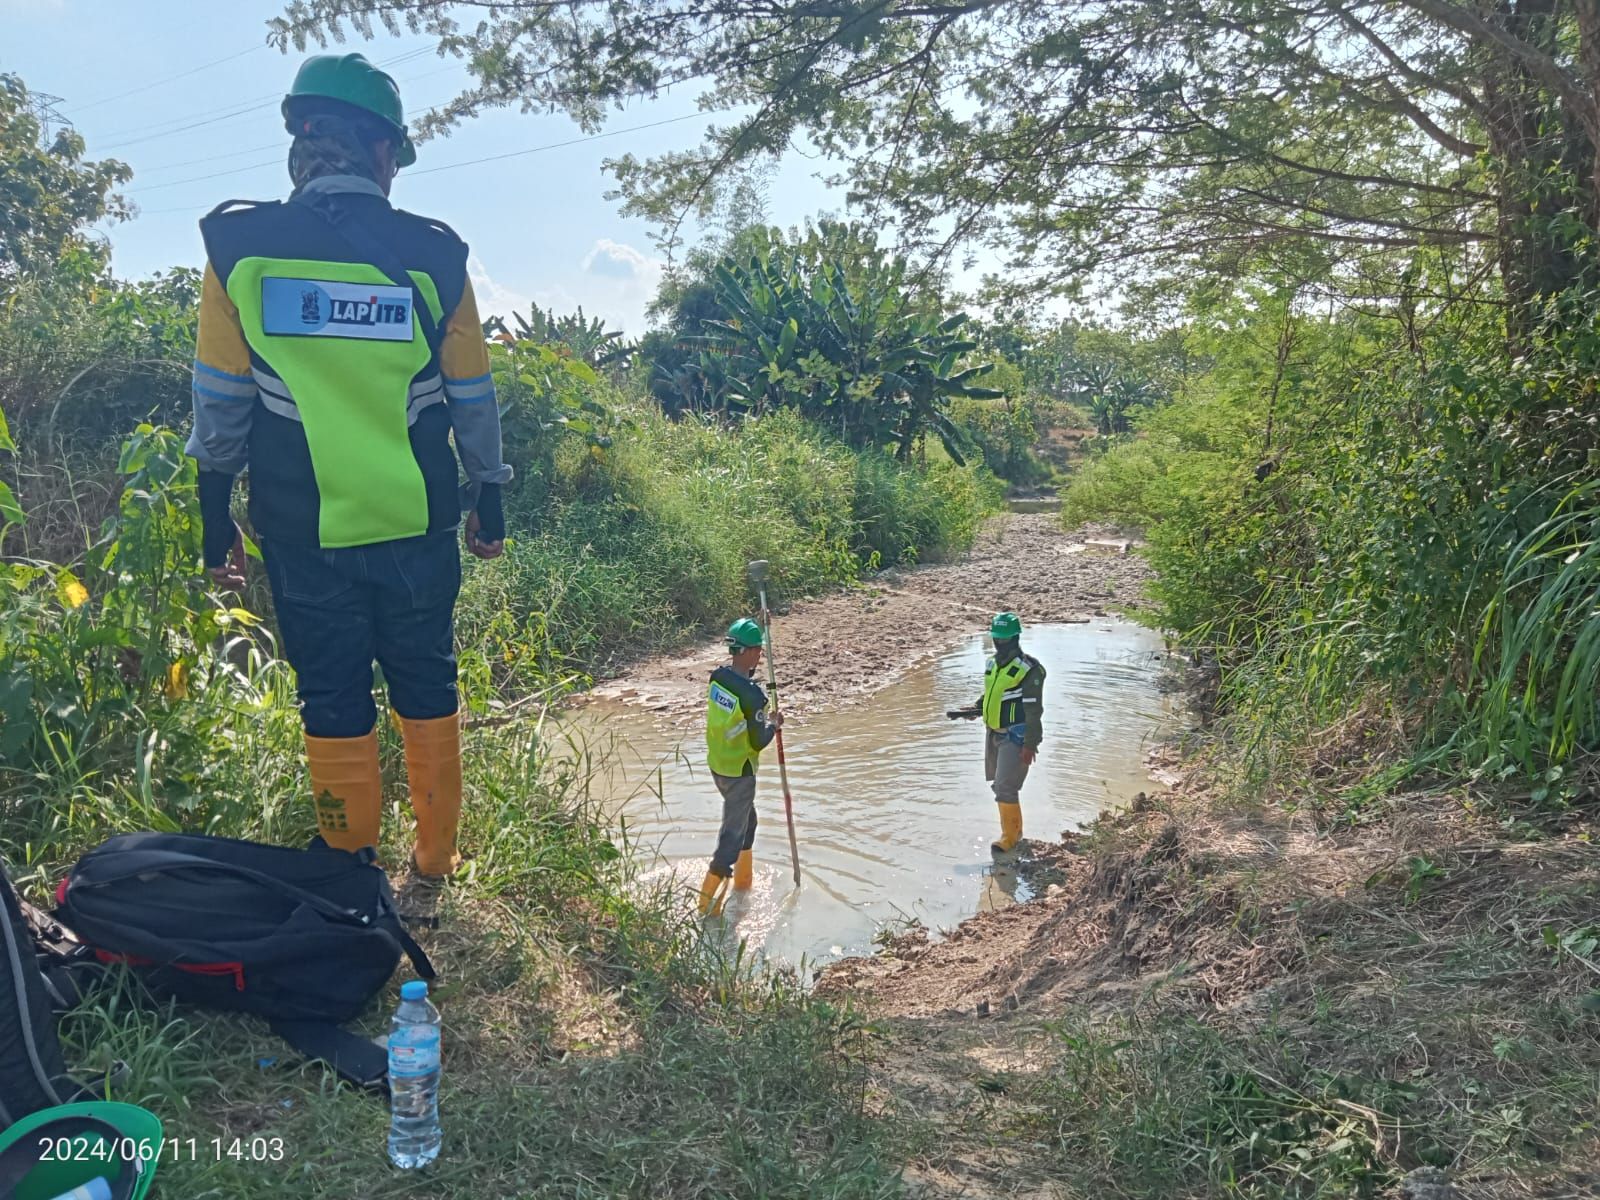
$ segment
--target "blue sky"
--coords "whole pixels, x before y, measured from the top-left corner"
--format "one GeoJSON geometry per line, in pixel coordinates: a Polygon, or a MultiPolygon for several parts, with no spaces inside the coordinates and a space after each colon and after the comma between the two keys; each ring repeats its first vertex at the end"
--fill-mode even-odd
{"type": "MultiPolygon", "coordinates": [[[[141,209],[135,220],[106,227],[116,272],[129,278],[204,259],[195,221],[224,198],[274,199],[288,190],[284,162],[288,141],[277,107],[301,56],[285,56],[265,45],[265,23],[281,6],[255,0],[0,0],[0,71],[19,73],[32,91],[59,97],[59,109],[85,137],[90,157],[119,157],[136,172],[123,193],[141,209]]],[[[564,117],[497,111],[476,119],[445,138],[421,144],[417,166],[401,174],[393,195],[399,206],[447,221],[469,242],[480,306],[486,314],[537,304],[568,312],[579,305],[634,334],[643,332],[643,308],[654,291],[661,267],[644,222],[620,217],[601,163],[607,157],[687,148],[698,142],[707,118],[698,117],[693,93],[638,104],[612,116],[604,138],[460,167],[453,164],[581,139],[584,133],[564,117]]],[[[458,63],[437,57],[425,37],[384,37],[350,44],[396,76],[409,114],[450,99],[468,78],[458,63]]],[[[843,205],[816,177],[819,165],[796,155],[783,161],[771,184],[769,220],[784,225],[843,205]]]]}

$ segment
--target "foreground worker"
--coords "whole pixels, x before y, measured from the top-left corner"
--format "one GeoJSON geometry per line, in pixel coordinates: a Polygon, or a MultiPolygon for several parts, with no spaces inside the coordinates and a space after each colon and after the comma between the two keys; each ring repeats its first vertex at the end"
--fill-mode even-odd
{"type": "Polygon", "coordinates": [[[731,662],[717,667],[710,676],[707,712],[707,763],[723,801],[723,815],[717,844],[699,894],[698,907],[701,915],[714,915],[721,910],[722,892],[730,875],[734,889],[750,889],[753,879],[753,843],[757,822],[755,809],[756,769],[761,751],[773,740],[783,723],[782,712],[766,713],[767,697],[753,677],[762,658],[763,635],[759,623],[743,617],[730,625],[726,639],[731,662]]]}
{"type": "Polygon", "coordinates": [[[244,543],[229,511],[233,479],[248,467],[250,518],[261,548],[285,654],[296,674],[319,831],[332,846],[355,851],[379,842],[381,799],[372,662],[380,663],[401,732],[417,830],[413,873],[432,884],[455,869],[462,786],[453,615],[462,569],[454,532],[467,508],[466,545],[479,559],[499,556],[504,536],[500,489],[513,473],[502,461],[499,417],[480,320],[466,270],[467,246],[445,225],[392,208],[387,197],[397,170],[416,161],[395,82],[358,54],[314,56],[303,63],[281,108],[293,140],[287,165],[295,189],[287,202],[222,204],[200,223],[206,254],[193,389],[195,421],[188,452],[198,460],[205,564],[219,584],[243,585],[244,543]],[[457,455],[468,480],[459,485],[457,455]]]}
{"type": "Polygon", "coordinates": [[[987,662],[982,699],[973,710],[960,710],[958,715],[983,718],[985,729],[985,779],[991,783],[999,811],[1001,835],[990,847],[995,853],[1010,853],[1024,838],[1019,794],[1042,741],[1043,688],[1046,675],[1043,665],[1020,649],[1021,622],[1016,613],[1006,612],[994,616],[990,628],[995,654],[987,662]]]}

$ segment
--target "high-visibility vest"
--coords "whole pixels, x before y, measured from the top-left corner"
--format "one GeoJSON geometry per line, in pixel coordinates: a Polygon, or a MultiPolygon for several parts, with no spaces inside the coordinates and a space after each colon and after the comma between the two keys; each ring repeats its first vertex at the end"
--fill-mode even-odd
{"type": "Polygon", "coordinates": [[[982,708],[984,725],[991,730],[1000,731],[1025,722],[1021,698],[1021,683],[1032,667],[1026,656],[1019,655],[1002,666],[993,658],[989,659],[986,667],[982,708]]]}
{"type": "Polygon", "coordinates": [[[465,245],[452,233],[417,217],[374,204],[378,240],[390,240],[409,277],[395,282],[340,238],[315,211],[300,203],[271,203],[212,213],[200,225],[209,260],[234,308],[250,352],[257,391],[250,466],[251,517],[274,538],[328,548],[369,545],[453,527],[459,515],[456,460],[451,450],[440,354],[445,323],[465,288],[465,245]],[[436,326],[431,342],[413,308],[419,293],[436,326]]]}
{"type": "Polygon", "coordinates": [[[761,751],[752,745],[748,723],[737,695],[714,679],[709,684],[706,728],[708,768],[715,774],[730,777],[743,776],[747,763],[754,771],[761,751]]]}

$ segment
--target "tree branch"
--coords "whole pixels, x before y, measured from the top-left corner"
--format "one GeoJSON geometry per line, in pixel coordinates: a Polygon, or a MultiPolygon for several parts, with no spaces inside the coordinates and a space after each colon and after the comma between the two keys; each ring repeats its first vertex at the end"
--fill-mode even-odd
{"type": "Polygon", "coordinates": [[[1429,74],[1415,67],[1368,25],[1338,3],[1333,3],[1332,10],[1347,26],[1359,34],[1372,45],[1385,60],[1414,83],[1448,94],[1481,117],[1486,115],[1487,107],[1482,100],[1469,90],[1429,74]]]}
{"type": "Polygon", "coordinates": [[[1554,58],[1514,35],[1508,30],[1449,0],[1398,0],[1403,4],[1416,10],[1446,26],[1468,35],[1481,43],[1501,50],[1557,95],[1563,103],[1582,118],[1587,126],[1593,128],[1595,111],[1594,100],[1582,90],[1581,84],[1554,58]]]}

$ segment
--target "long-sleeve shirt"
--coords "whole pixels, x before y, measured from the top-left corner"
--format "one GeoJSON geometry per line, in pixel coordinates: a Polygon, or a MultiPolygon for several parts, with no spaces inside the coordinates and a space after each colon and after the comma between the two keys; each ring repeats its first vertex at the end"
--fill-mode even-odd
{"type": "MultiPolygon", "coordinates": [[[[321,546],[359,544],[455,527],[463,507],[456,461],[468,479],[468,507],[482,485],[506,483],[513,473],[502,457],[498,406],[475,298],[465,268],[467,248],[446,226],[392,208],[372,180],[340,176],[311,181],[301,192],[334,196],[401,262],[437,318],[437,343],[420,345],[410,330],[413,289],[374,282],[386,278],[314,211],[301,204],[271,204],[212,214],[201,224],[207,245],[193,381],[194,429],[187,448],[202,470],[229,478],[249,467],[252,520],[262,535],[321,546]]],[[[201,489],[203,497],[221,495],[226,520],[226,485],[201,489]]]]}
{"type": "MultiPolygon", "coordinates": [[[[1029,669],[1017,685],[1018,697],[1002,705],[1002,723],[1007,726],[1019,724],[1024,728],[1024,747],[1036,750],[1042,743],[1043,690],[1047,672],[1043,665],[1035,658],[1019,651],[1017,655],[1029,664],[1029,669]]],[[[981,711],[984,702],[981,691],[975,706],[981,711]]]]}
{"type": "MultiPolygon", "coordinates": [[[[738,699],[743,719],[747,722],[746,735],[753,750],[762,750],[773,741],[777,731],[767,718],[768,699],[762,688],[750,677],[728,665],[721,665],[712,672],[711,680],[721,685],[738,699]]],[[[752,775],[753,769],[747,762],[744,773],[752,775]]]]}

